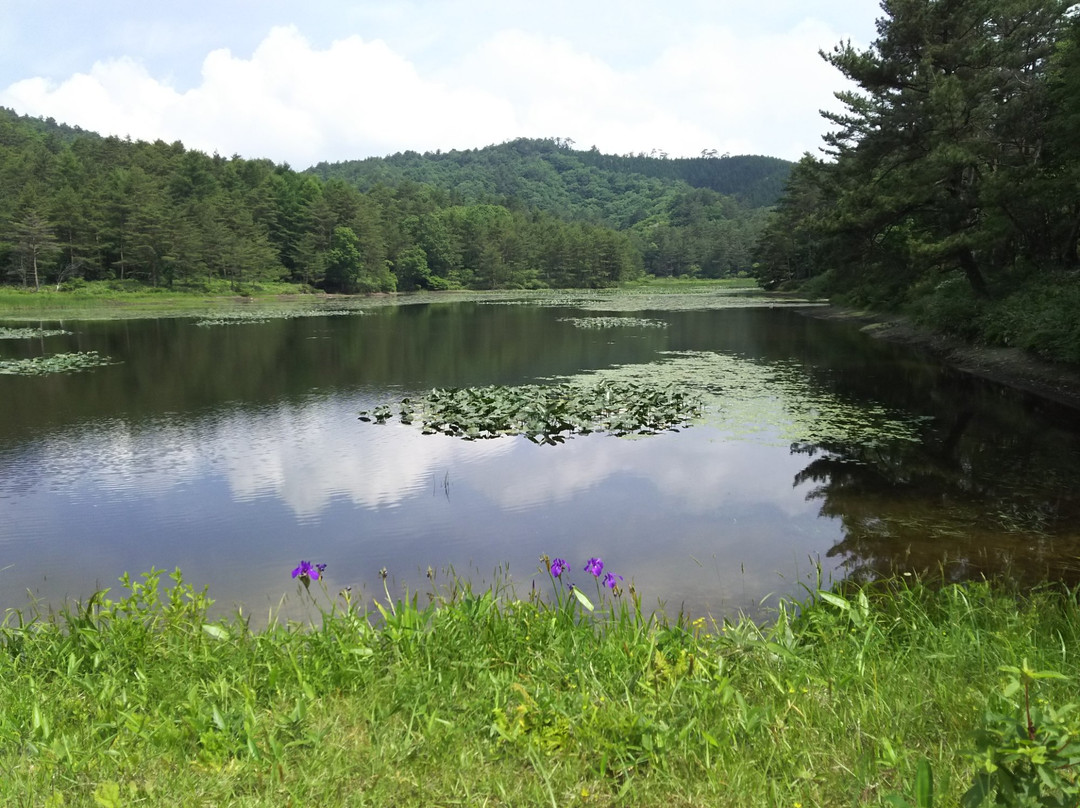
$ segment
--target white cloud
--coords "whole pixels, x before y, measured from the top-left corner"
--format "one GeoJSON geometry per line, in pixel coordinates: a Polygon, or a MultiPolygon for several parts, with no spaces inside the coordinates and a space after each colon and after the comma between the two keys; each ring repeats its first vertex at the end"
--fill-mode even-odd
{"type": "Polygon", "coordinates": [[[367,42],[356,36],[334,42],[327,50],[313,49],[294,27],[273,28],[248,60],[224,50],[212,51],[204,60],[200,85],[182,94],[151,77],[141,65],[129,59],[95,63],[89,73],[77,74],[56,86],[40,78],[19,81],[0,94],[0,102],[28,114],[49,116],[99,132],[143,139],[181,140],[191,148],[292,162],[302,167],[322,159],[337,159],[386,153],[403,148],[427,149],[474,146],[477,131],[489,133],[499,141],[513,136],[517,129],[510,103],[467,87],[449,88],[419,75],[413,66],[379,41],[367,42]]]}
{"type": "Polygon", "coordinates": [[[294,26],[274,26],[249,56],[219,48],[202,57],[201,77],[189,89],[177,90],[166,75],[154,76],[142,62],[126,57],[99,60],[88,70],[54,82],[41,78],[23,79],[0,91],[0,103],[24,113],[51,117],[96,131],[147,140],[181,140],[191,148],[288,162],[300,168],[322,160],[343,160],[410,149],[425,150],[478,147],[520,136],[564,136],[613,154],[661,149],[673,155],[693,155],[708,147],[735,153],[761,153],[793,158],[817,147],[823,127],[817,109],[829,104],[840,77],[816,55],[842,37],[825,23],[808,20],[781,30],[716,22],[665,28],[653,43],[642,37],[634,60],[577,30],[569,38],[519,26],[490,30],[471,47],[449,48],[449,35],[422,53],[382,39],[349,35],[317,48],[294,26]]]}

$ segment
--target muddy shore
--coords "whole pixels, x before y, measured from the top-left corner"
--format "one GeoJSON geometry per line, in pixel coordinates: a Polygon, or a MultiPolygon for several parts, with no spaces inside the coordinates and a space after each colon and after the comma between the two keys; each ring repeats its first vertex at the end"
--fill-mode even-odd
{"type": "Polygon", "coordinates": [[[873,337],[924,349],[956,369],[1012,387],[1080,411],[1080,366],[1046,362],[1019,349],[979,346],[917,327],[903,317],[859,311],[831,306],[801,308],[804,315],[821,319],[841,320],[860,324],[863,332],[873,337]]]}

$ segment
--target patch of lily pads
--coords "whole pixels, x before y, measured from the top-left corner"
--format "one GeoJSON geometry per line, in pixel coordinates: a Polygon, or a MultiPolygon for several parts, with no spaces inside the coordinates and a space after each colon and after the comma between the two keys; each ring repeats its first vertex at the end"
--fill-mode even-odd
{"type": "MultiPolygon", "coordinates": [[[[535,443],[552,445],[564,442],[569,437],[594,433],[607,433],[619,436],[654,434],[683,428],[700,415],[703,404],[698,396],[673,384],[658,385],[639,381],[602,380],[589,384],[559,384],[436,389],[416,399],[404,399],[397,408],[401,422],[409,424],[419,421],[425,434],[441,434],[473,440],[520,434],[535,443]]],[[[362,421],[384,423],[394,416],[393,408],[385,405],[359,414],[362,421]]]]}
{"type": "Polygon", "coordinates": [[[33,339],[65,335],[73,333],[62,329],[53,329],[33,328],[29,327],[23,328],[12,328],[4,327],[0,329],[0,339],[33,339]]]}
{"type": "Polygon", "coordinates": [[[212,317],[208,317],[197,321],[195,325],[203,327],[259,324],[281,319],[291,319],[311,317],[336,316],[363,314],[363,311],[353,308],[342,308],[336,309],[320,308],[259,310],[249,311],[242,310],[223,312],[212,317]]]}
{"type": "MultiPolygon", "coordinates": [[[[395,411],[402,423],[420,422],[425,434],[444,434],[471,440],[521,434],[538,443],[556,444],[571,436],[596,432],[620,435],[648,435],[696,424],[711,426],[729,439],[785,446],[842,443],[871,448],[901,442],[921,442],[928,418],[878,404],[846,399],[815,379],[807,368],[796,362],[760,363],[731,354],[712,352],[666,352],[659,361],[605,369],[543,385],[505,386],[434,390],[422,397],[402,400],[395,411]]],[[[360,413],[361,420],[384,423],[396,416],[394,407],[385,405],[360,413]]]]}
{"type": "Polygon", "coordinates": [[[889,444],[895,441],[921,442],[928,417],[915,415],[879,404],[848,400],[814,380],[808,369],[797,362],[760,363],[732,354],[713,352],[664,352],[660,361],[605,369],[573,378],[578,383],[598,379],[608,381],[676,385],[700,397],[703,403],[702,422],[726,433],[727,437],[777,445],[837,443],[848,443],[869,446],[889,444]]]}
{"type": "Polygon", "coordinates": [[[597,299],[581,305],[584,309],[601,312],[644,311],[694,311],[753,308],[782,308],[820,306],[827,304],[798,298],[783,298],[767,295],[758,290],[731,289],[727,290],[711,290],[707,292],[681,292],[677,293],[633,292],[597,299]]]}
{"type": "Polygon", "coordinates": [[[777,308],[823,306],[825,302],[793,297],[782,297],[752,288],[705,288],[674,291],[663,291],[644,289],[625,289],[579,290],[572,293],[546,291],[538,292],[515,292],[513,296],[481,300],[481,305],[517,305],[547,308],[576,308],[584,311],[607,312],[678,311],[694,311],[742,308],[777,308]]]}
{"type": "Polygon", "coordinates": [[[65,353],[17,360],[0,360],[0,374],[7,375],[37,376],[55,373],[76,372],[113,364],[113,360],[94,351],[65,353]]]}
{"type": "Polygon", "coordinates": [[[559,318],[559,322],[568,322],[579,328],[588,329],[604,329],[634,327],[639,328],[668,328],[668,323],[661,320],[633,317],[601,317],[563,318],[559,318]]]}

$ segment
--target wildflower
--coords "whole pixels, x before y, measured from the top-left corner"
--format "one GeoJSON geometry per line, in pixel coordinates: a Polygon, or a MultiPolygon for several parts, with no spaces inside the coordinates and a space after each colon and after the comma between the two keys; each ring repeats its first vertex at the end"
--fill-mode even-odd
{"type": "Polygon", "coordinates": [[[313,564],[302,559],[299,566],[294,569],[291,574],[294,579],[299,578],[306,583],[312,579],[317,580],[324,571],[327,565],[324,563],[319,563],[313,564]]]}
{"type": "Polygon", "coordinates": [[[550,569],[550,574],[556,578],[561,578],[561,575],[567,570],[568,566],[567,562],[560,558],[556,558],[551,562],[550,569]]]}
{"type": "Polygon", "coordinates": [[[584,571],[588,572],[595,577],[599,577],[603,570],[603,563],[601,559],[597,557],[589,559],[584,567],[584,571]]]}
{"type": "Polygon", "coordinates": [[[616,589],[618,585],[617,581],[621,581],[624,580],[623,576],[614,574],[609,572],[606,575],[603,581],[603,585],[609,589],[614,590],[616,589]]]}

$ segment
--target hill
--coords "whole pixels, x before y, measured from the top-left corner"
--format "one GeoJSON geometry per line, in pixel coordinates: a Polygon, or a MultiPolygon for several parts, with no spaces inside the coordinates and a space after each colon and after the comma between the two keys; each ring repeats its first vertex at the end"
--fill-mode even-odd
{"type": "Polygon", "coordinates": [[[362,191],[418,185],[437,189],[458,205],[492,204],[514,209],[544,212],[570,222],[590,223],[629,234],[639,251],[644,272],[659,276],[684,275],[714,278],[750,271],[753,246],[759,238],[770,208],[781,193],[794,164],[777,158],[707,154],[700,157],[668,159],[665,155],[605,155],[595,149],[575,150],[568,139],[522,139],[476,149],[420,153],[409,151],[385,157],[335,163],[320,163],[307,171],[325,181],[340,180],[362,191]]]}
{"type": "Polygon", "coordinates": [[[749,210],[773,205],[781,194],[793,164],[775,157],[705,155],[694,158],[668,158],[662,155],[605,155],[596,150],[575,150],[567,139],[520,139],[476,149],[418,153],[410,150],[390,156],[335,163],[320,163],[308,171],[324,179],[339,178],[365,191],[380,184],[395,187],[409,181],[446,190],[465,203],[509,202],[554,213],[564,218],[602,222],[624,230],[643,220],[664,212],[674,199],[696,187],[730,198],[728,207],[749,210]]]}

